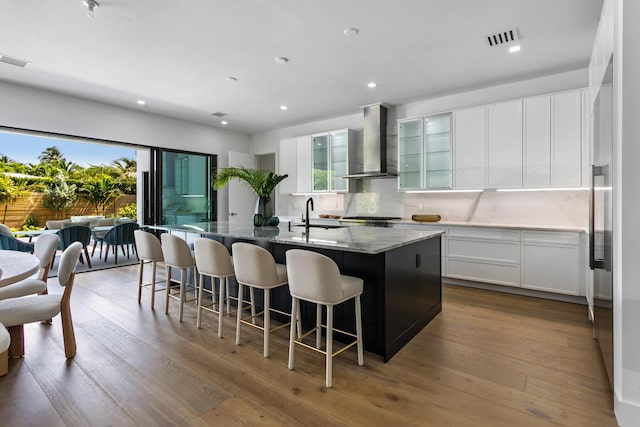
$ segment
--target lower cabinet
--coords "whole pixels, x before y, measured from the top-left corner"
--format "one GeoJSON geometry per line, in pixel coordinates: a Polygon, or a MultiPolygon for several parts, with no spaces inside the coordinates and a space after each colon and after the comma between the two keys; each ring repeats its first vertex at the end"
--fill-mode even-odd
{"type": "MultiPolygon", "coordinates": [[[[445,231],[442,241],[442,274],[444,278],[467,280],[569,295],[585,296],[589,287],[586,260],[586,239],[582,233],[569,231],[539,231],[504,228],[494,228],[481,226],[449,227],[440,226],[439,229],[445,231]]],[[[393,227],[435,230],[437,227],[401,224],[393,227]]]]}
{"type": "Polygon", "coordinates": [[[580,237],[578,233],[564,232],[544,232],[522,231],[522,276],[521,287],[526,288],[579,296],[581,272],[583,263],[581,258],[580,237]]]}

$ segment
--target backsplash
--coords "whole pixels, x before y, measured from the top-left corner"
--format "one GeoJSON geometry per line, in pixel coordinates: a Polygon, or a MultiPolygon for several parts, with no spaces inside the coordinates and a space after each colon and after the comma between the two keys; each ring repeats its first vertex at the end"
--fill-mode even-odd
{"type": "MultiPolygon", "coordinates": [[[[440,214],[443,221],[525,225],[546,225],[578,227],[588,229],[588,214],[589,192],[585,190],[503,192],[491,190],[475,193],[411,193],[397,192],[396,179],[369,179],[358,182],[358,193],[330,195],[313,195],[315,210],[311,216],[316,217],[320,214],[332,214],[345,216],[362,215],[395,216],[410,219],[413,214],[440,214]]],[[[309,196],[295,196],[279,195],[278,215],[299,217],[304,210],[304,202],[309,196]]]]}

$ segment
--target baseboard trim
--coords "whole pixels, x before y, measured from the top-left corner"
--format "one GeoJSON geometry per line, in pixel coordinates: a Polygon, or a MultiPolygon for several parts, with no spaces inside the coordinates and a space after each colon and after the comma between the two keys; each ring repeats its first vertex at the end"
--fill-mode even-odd
{"type": "Polygon", "coordinates": [[[640,405],[632,402],[624,401],[620,400],[618,395],[614,393],[614,409],[617,422],[619,426],[624,427],[632,427],[637,426],[638,420],[640,420],[640,405]]]}

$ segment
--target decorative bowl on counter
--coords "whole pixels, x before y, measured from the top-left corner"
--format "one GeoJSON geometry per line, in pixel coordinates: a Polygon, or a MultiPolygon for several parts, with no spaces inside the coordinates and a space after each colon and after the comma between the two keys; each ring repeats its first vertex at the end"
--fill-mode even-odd
{"type": "Polygon", "coordinates": [[[318,218],[325,219],[340,219],[341,217],[340,215],[324,214],[320,214],[319,213],[318,218]]]}
{"type": "Polygon", "coordinates": [[[441,216],[436,214],[418,214],[416,215],[412,215],[411,219],[414,221],[421,222],[437,222],[441,220],[441,216]]]}

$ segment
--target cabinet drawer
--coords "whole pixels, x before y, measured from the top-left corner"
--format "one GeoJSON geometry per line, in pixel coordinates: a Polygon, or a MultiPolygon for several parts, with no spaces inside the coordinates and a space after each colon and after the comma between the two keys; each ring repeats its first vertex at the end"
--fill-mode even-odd
{"type": "Polygon", "coordinates": [[[447,240],[447,256],[451,257],[470,258],[482,260],[489,260],[518,263],[520,262],[520,243],[516,241],[481,240],[460,238],[454,238],[449,236],[447,240]]]}
{"type": "Polygon", "coordinates": [[[466,260],[451,258],[447,258],[446,269],[447,277],[469,280],[512,286],[519,286],[520,278],[520,269],[518,264],[511,264],[490,263],[472,260],[466,260]]]}
{"type": "Polygon", "coordinates": [[[469,238],[492,239],[509,240],[520,241],[520,232],[517,230],[491,228],[477,227],[448,227],[447,232],[448,236],[463,237],[469,238]]]}
{"type": "Polygon", "coordinates": [[[523,245],[522,280],[522,287],[539,290],[574,295],[579,295],[580,271],[580,251],[578,246],[551,246],[542,244],[528,243],[523,245]]]}
{"type": "Polygon", "coordinates": [[[522,231],[522,241],[525,243],[533,242],[558,244],[567,245],[574,245],[576,246],[580,244],[580,238],[579,233],[575,232],[533,231],[522,231]]]}

